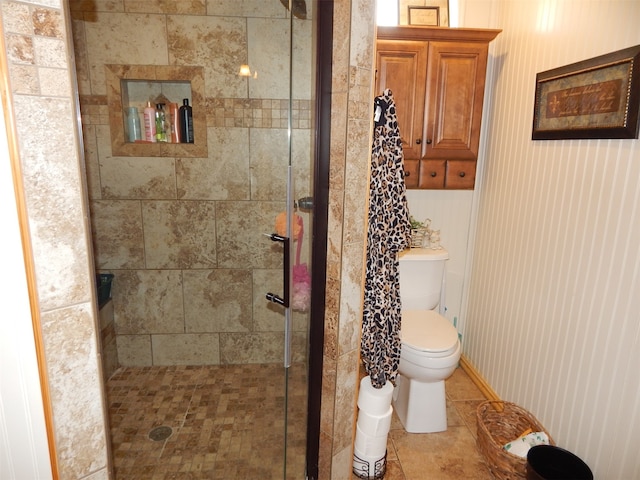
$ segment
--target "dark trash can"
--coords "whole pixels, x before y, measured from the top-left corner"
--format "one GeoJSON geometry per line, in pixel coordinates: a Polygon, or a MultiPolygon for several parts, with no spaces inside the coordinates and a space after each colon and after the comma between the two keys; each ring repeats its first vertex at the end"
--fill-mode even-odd
{"type": "Polygon", "coordinates": [[[527,464],[526,466],[527,480],[593,480],[593,475],[589,467],[578,457],[572,453],[559,447],[548,445],[539,445],[531,448],[527,455],[527,464]]]}

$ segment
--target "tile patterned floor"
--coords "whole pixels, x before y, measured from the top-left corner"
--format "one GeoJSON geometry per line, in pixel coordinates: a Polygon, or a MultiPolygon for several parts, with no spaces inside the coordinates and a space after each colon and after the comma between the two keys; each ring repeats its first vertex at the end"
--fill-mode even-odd
{"type": "Polygon", "coordinates": [[[387,471],[384,480],[493,480],[492,476],[476,446],[476,410],[478,405],[487,399],[462,369],[458,368],[450,378],[446,380],[448,430],[444,432],[428,434],[412,434],[405,432],[394,411],[387,444],[387,471]]]}
{"type": "MultiPolygon", "coordinates": [[[[222,479],[282,479],[283,466],[273,459],[281,459],[283,439],[284,380],[281,365],[239,365],[235,366],[120,368],[108,382],[107,388],[113,455],[117,480],[222,479]],[[169,426],[173,432],[167,439],[153,441],[148,435],[158,426],[169,426]]],[[[485,398],[462,370],[458,369],[446,382],[449,429],[445,432],[433,434],[407,434],[395,414],[388,438],[388,452],[386,480],[492,480],[475,443],[476,428],[475,409],[485,398]]],[[[289,385],[296,394],[289,404],[289,424],[302,428],[290,428],[287,442],[291,448],[287,463],[287,479],[303,480],[305,444],[304,440],[306,393],[304,368],[294,365],[290,370],[289,385]]]]}
{"type": "MultiPolygon", "coordinates": [[[[221,479],[282,479],[284,470],[281,460],[283,452],[284,398],[284,377],[282,365],[238,365],[234,366],[121,368],[106,382],[115,473],[118,480],[221,479]],[[149,436],[153,429],[162,426],[170,427],[173,433],[166,439],[153,441],[149,436]]],[[[305,369],[294,365],[289,372],[289,386],[295,394],[290,400],[287,414],[290,427],[287,441],[290,448],[287,463],[287,478],[298,479],[304,470],[306,415],[305,369]]]]}

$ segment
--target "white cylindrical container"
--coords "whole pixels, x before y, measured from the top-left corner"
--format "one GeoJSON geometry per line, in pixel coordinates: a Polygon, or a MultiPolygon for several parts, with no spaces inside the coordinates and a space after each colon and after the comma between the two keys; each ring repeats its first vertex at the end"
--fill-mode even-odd
{"type": "Polygon", "coordinates": [[[390,406],[387,412],[383,415],[372,415],[362,410],[359,410],[357,424],[358,428],[364,433],[371,436],[376,436],[387,435],[390,429],[391,422],[393,411],[393,407],[390,406]]]}
{"type": "Polygon", "coordinates": [[[139,114],[137,107],[129,107],[127,117],[127,128],[128,138],[129,142],[133,143],[137,141],[142,139],[142,134],[140,121],[139,114]]]}
{"type": "Polygon", "coordinates": [[[372,384],[369,376],[365,376],[360,383],[360,389],[357,403],[360,410],[372,415],[380,416],[381,415],[385,415],[388,411],[390,406],[394,388],[392,384],[388,382],[381,388],[375,388],[372,384]]]}

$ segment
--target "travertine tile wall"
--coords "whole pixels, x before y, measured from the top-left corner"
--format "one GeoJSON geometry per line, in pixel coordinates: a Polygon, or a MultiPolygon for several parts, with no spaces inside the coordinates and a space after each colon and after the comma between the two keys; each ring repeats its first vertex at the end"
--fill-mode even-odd
{"type": "MultiPolygon", "coordinates": [[[[276,0],[252,8],[249,2],[201,0],[186,2],[90,2],[71,0],[73,27],[97,268],[115,274],[113,289],[118,358],[121,365],[150,365],[279,362],[283,357],[283,315],[279,308],[267,304],[264,294],[282,291],[281,248],[262,235],[274,231],[275,218],[285,207],[289,78],[288,11],[276,0]],[[107,94],[114,88],[105,72],[105,65],[199,66],[204,68],[204,103],[193,104],[194,110],[206,110],[207,157],[118,157],[112,152],[107,94]],[[239,77],[237,73],[242,63],[248,63],[258,78],[239,77]]],[[[310,194],[311,159],[312,19],[294,21],[294,97],[292,117],[292,141],[296,199],[310,194]]],[[[306,315],[295,314],[294,361],[306,356],[306,315]]],[[[310,218],[301,212],[307,227],[310,218]]],[[[182,98],[169,98],[181,104],[182,98]]]]}
{"type": "MultiPolygon", "coordinates": [[[[44,176],[25,175],[26,192],[43,207],[30,212],[35,226],[48,221],[46,228],[37,228],[36,244],[43,245],[35,260],[43,270],[39,287],[44,305],[56,294],[57,305],[72,305],[56,312],[58,316],[69,313],[65,321],[47,321],[44,335],[46,343],[57,346],[57,354],[47,358],[54,394],[52,399],[54,415],[60,415],[55,431],[60,451],[59,461],[62,478],[108,479],[99,368],[95,351],[97,322],[90,307],[90,259],[87,245],[88,229],[69,228],[73,219],[79,224],[78,212],[83,212],[82,169],[77,160],[82,157],[71,139],[75,127],[71,85],[61,88],[53,81],[40,84],[39,78],[63,78],[66,82],[73,73],[70,56],[73,45],[57,32],[58,51],[67,53],[67,58],[52,64],[36,62],[32,47],[42,40],[45,45],[52,43],[52,39],[38,39],[33,21],[41,9],[53,13],[63,31],[68,32],[72,22],[64,20],[61,2],[54,0],[43,2],[13,2],[0,0],[9,52],[13,94],[19,104],[15,112],[26,114],[35,103],[39,114],[30,121],[51,122],[58,126],[55,136],[24,134],[20,146],[21,154],[38,159],[37,165],[44,169],[54,158],[64,175],[44,176]],[[48,97],[52,90],[63,91],[64,95],[48,97]],[[68,106],[64,115],[58,107],[61,102],[68,106]],[[73,203],[73,209],[64,208],[64,202],[73,203]],[[87,326],[79,330],[78,323],[87,326]]],[[[368,162],[370,143],[370,106],[374,36],[373,3],[339,0],[335,3],[332,143],[325,354],[323,386],[320,478],[345,479],[350,477],[352,439],[355,420],[362,279],[368,162]]],[[[108,113],[104,107],[104,91],[83,93],[83,118],[95,116],[84,128],[89,190],[92,196],[100,198],[101,171],[97,168],[99,155],[109,159],[108,113]]],[[[141,228],[140,213],[123,201],[112,201],[112,216],[132,219],[119,234],[125,238],[127,231],[141,228]]],[[[83,42],[76,43],[78,73],[89,72],[83,42]]],[[[158,168],[179,159],[135,159],[145,168],[158,168]]],[[[140,249],[124,247],[120,254],[125,261],[140,261],[140,249]]],[[[191,159],[202,169],[193,176],[214,175],[207,159],[191,159]]],[[[209,125],[208,131],[226,140],[226,135],[209,125]]],[[[88,78],[78,78],[82,91],[87,92],[88,78]]],[[[165,5],[180,8],[193,2],[170,2],[165,5]]],[[[132,10],[149,2],[126,2],[132,10]]],[[[125,174],[111,185],[130,180],[133,175],[125,174]]],[[[22,127],[24,132],[43,131],[27,125],[22,127]]],[[[131,159],[120,159],[125,172],[131,159]]],[[[233,151],[228,145],[220,144],[223,152],[233,151]]],[[[75,8],[84,4],[76,1],[75,8]]]]}
{"type": "Polygon", "coordinates": [[[334,9],[331,157],[327,267],[327,288],[320,449],[320,479],[342,480],[351,478],[353,439],[356,415],[356,399],[358,384],[359,348],[362,308],[362,297],[368,186],[368,177],[371,143],[375,25],[375,2],[359,2],[355,0],[335,0],[334,9]]]}
{"type": "Polygon", "coordinates": [[[52,413],[59,479],[108,479],[106,432],[97,337],[97,312],[93,304],[92,258],[80,160],[81,156],[77,133],[75,92],[72,77],[69,24],[61,0],[11,2],[0,1],[11,92],[10,103],[14,112],[23,185],[28,217],[29,239],[33,249],[37,298],[32,298],[39,311],[52,413]]]}

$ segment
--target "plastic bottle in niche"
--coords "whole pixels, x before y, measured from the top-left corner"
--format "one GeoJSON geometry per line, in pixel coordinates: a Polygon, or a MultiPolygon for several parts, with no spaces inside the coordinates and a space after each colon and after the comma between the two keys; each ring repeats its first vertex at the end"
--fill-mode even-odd
{"type": "Polygon", "coordinates": [[[193,122],[192,112],[192,108],[189,104],[189,100],[185,98],[182,105],[179,110],[180,130],[180,139],[181,143],[194,143],[193,122]]]}
{"type": "Polygon", "coordinates": [[[135,142],[142,139],[142,135],[139,114],[137,107],[128,107],[127,123],[128,133],[128,138],[129,142],[135,142]]]}
{"type": "Polygon", "coordinates": [[[179,108],[177,103],[170,102],[169,106],[170,118],[170,126],[171,134],[170,139],[171,143],[180,143],[180,131],[179,112],[179,108]]]}
{"type": "Polygon", "coordinates": [[[155,117],[156,127],[156,142],[168,142],[167,138],[168,128],[167,124],[166,113],[164,109],[165,104],[161,103],[156,105],[155,117]]]}
{"type": "Polygon", "coordinates": [[[156,141],[156,128],[155,109],[151,106],[151,102],[149,100],[143,112],[145,135],[144,140],[148,142],[155,143],[156,141]]]}

